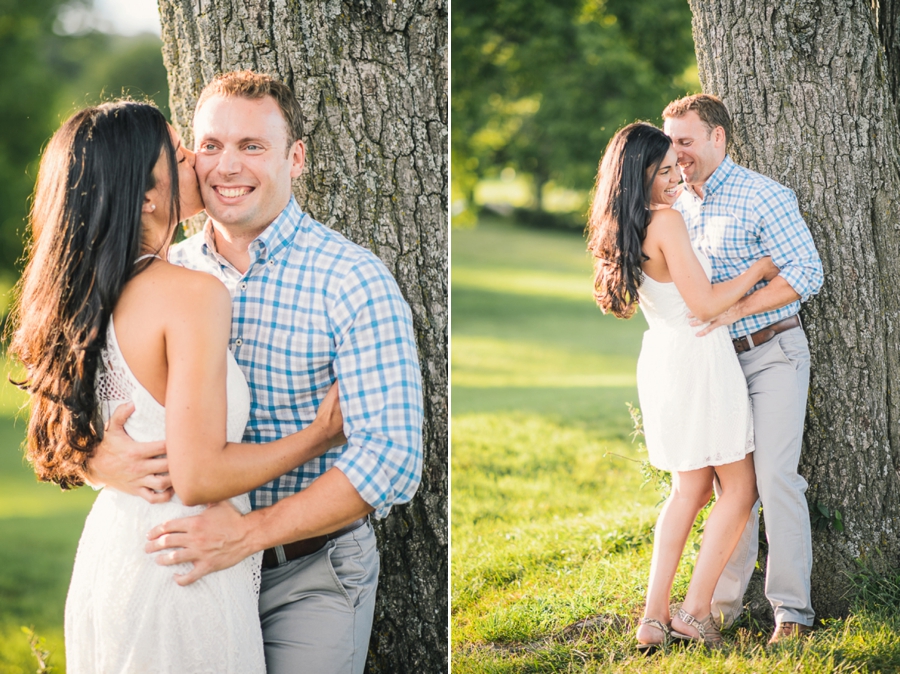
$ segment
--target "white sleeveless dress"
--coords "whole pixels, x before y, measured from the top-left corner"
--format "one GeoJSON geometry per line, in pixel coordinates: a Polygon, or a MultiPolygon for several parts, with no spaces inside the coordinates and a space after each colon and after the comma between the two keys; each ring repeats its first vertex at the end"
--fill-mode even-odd
{"type": "MultiPolygon", "coordinates": [[[[666,471],[687,471],[730,463],[741,459],[754,449],[752,415],[746,382],[727,329],[723,326],[700,338],[695,335],[702,328],[690,326],[687,316],[689,310],[674,283],[660,283],[645,275],[639,293],[640,307],[649,325],[644,335],[637,370],[637,381],[646,444],[651,465],[666,471]]],[[[711,263],[703,253],[694,249],[707,276],[711,279],[711,263]]]]}
{"type": "MultiPolygon", "coordinates": [[[[142,499],[108,488],[101,490],[88,517],[80,540],[65,609],[66,660],[68,674],[171,674],[176,672],[186,674],[265,674],[263,645],[258,613],[258,599],[261,555],[257,554],[228,569],[210,574],[184,588],[176,584],[172,575],[189,571],[192,565],[160,566],[143,550],[149,530],[162,522],[200,513],[206,506],[187,507],[176,496],[166,504],[150,504],[142,499]]],[[[136,408],[124,427],[132,438],[139,441],[165,440],[165,410],[137,381],[122,356],[111,319],[96,388],[104,422],[121,402],[133,401],[136,408]]],[[[250,398],[247,384],[233,356],[229,352],[227,375],[227,440],[239,443],[248,419],[250,398]]],[[[249,497],[244,495],[230,500],[242,513],[250,512],[249,497]]]]}

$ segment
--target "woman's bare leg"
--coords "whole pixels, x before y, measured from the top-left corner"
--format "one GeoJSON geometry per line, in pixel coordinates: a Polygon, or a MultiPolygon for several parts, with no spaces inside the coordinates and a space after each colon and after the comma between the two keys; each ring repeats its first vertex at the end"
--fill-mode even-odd
{"type": "MultiPolygon", "coordinates": [[[[710,467],[672,474],[672,491],[661,511],[657,521],[654,536],[654,544],[644,617],[657,620],[664,624],[670,623],[669,605],[672,583],[688,536],[699,511],[708,501],[712,493],[714,470],[710,467]]],[[[641,624],[637,632],[637,640],[641,643],[656,643],[662,641],[663,635],[651,625],[641,624]]]]}
{"type": "MultiPolygon", "coordinates": [[[[719,578],[743,531],[753,506],[758,498],[752,454],[748,454],[742,460],[716,467],[715,472],[719,480],[721,492],[714,505],[705,526],[700,549],[687,594],[682,609],[702,621],[709,614],[712,595],[719,578]]],[[[695,627],[688,626],[676,617],[673,621],[673,628],[677,631],[694,636],[699,635],[695,627]]]]}

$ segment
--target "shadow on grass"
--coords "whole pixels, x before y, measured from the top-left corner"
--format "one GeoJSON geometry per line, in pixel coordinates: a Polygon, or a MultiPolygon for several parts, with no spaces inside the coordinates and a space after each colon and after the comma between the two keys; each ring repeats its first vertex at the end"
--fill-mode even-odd
{"type": "Polygon", "coordinates": [[[636,404],[638,399],[636,387],[613,388],[552,387],[467,387],[455,385],[452,391],[452,410],[454,417],[472,414],[488,414],[498,412],[520,413],[540,416],[567,426],[597,433],[606,438],[631,443],[632,424],[625,401],[632,401],[636,404]]]}
{"type": "Polygon", "coordinates": [[[580,350],[588,346],[601,353],[631,358],[637,357],[646,323],[641,316],[626,321],[603,315],[589,298],[577,301],[557,297],[520,295],[470,288],[452,288],[453,336],[488,335],[497,339],[517,340],[523,337],[550,346],[580,350]]]}

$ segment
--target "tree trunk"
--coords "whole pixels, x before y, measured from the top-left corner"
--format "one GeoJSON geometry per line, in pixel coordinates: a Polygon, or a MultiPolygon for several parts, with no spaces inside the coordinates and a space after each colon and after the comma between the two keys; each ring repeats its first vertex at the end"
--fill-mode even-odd
{"type": "Polygon", "coordinates": [[[315,218],[377,254],[394,274],[413,312],[425,393],[425,464],[422,485],[411,504],[395,507],[390,517],[376,525],[382,560],[377,609],[368,662],[368,672],[437,672],[447,670],[448,563],[447,482],[447,355],[448,333],[447,282],[447,6],[445,0],[318,0],[313,2],[229,0],[160,0],[164,57],[169,76],[173,123],[190,144],[192,111],[201,89],[218,73],[247,68],[270,74],[292,86],[304,112],[307,169],[294,187],[300,205],[315,218]]]}
{"type": "Polygon", "coordinates": [[[898,67],[897,8],[892,0],[874,9],[867,0],[690,0],[702,89],[722,97],[732,114],[735,129],[734,160],[793,188],[822,258],[825,274],[824,289],[801,311],[812,353],[810,394],[800,470],[809,483],[808,499],[814,523],[813,538],[813,605],[819,618],[845,614],[853,591],[848,576],[859,572],[858,560],[878,572],[893,568],[900,553],[900,313],[900,132],[895,105],[898,67]],[[833,516],[822,519],[820,505],[842,513],[843,532],[833,516]],[[878,15],[895,20],[879,32],[878,15]]]}

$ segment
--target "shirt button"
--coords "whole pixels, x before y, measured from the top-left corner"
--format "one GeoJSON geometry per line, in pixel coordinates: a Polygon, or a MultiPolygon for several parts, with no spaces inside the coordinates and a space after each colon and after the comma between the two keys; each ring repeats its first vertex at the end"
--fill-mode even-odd
{"type": "Polygon", "coordinates": [[[247,288],[247,284],[246,282],[242,282],[240,285],[240,289],[242,290],[246,290],[247,288]]]}
{"type": "Polygon", "coordinates": [[[268,261],[269,266],[275,266],[276,262],[274,258],[270,258],[268,261]]]}
{"type": "Polygon", "coordinates": [[[235,341],[235,345],[237,346],[241,346],[243,342],[241,338],[239,336],[235,341]]]}

